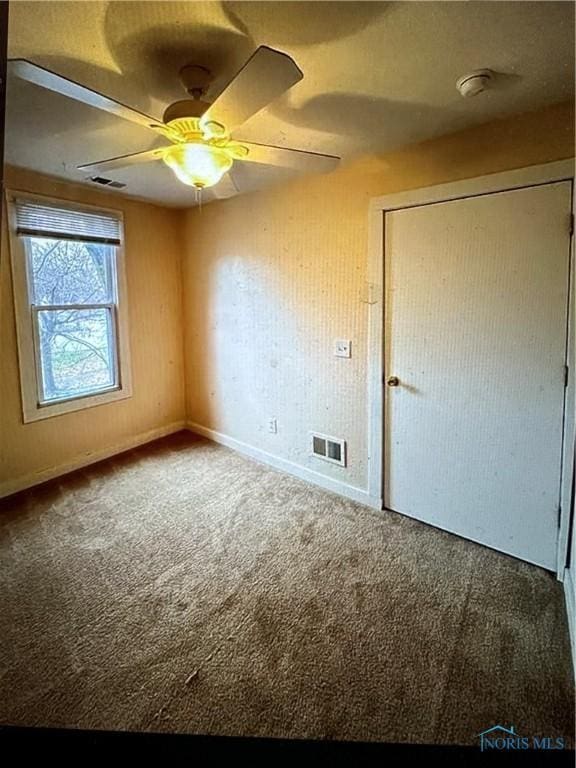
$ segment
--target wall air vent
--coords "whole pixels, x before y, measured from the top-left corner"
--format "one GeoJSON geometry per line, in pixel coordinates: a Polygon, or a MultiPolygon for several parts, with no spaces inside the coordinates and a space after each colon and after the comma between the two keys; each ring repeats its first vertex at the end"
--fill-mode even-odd
{"type": "Polygon", "coordinates": [[[346,466],[346,442],[342,439],[332,437],[318,433],[310,433],[311,441],[311,452],[313,456],[341,466],[346,466]]]}
{"type": "Polygon", "coordinates": [[[127,185],[123,183],[118,181],[116,181],[99,176],[89,177],[89,180],[94,183],[118,189],[123,188],[127,185]]]}

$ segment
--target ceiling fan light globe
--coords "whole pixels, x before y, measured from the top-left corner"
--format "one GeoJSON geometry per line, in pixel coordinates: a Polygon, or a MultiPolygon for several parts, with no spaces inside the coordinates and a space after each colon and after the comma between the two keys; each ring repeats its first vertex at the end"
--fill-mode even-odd
{"type": "Polygon", "coordinates": [[[204,188],[213,186],[219,182],[224,174],[229,171],[234,161],[223,149],[200,143],[190,143],[172,146],[164,154],[163,160],[172,170],[180,181],[186,185],[198,188],[204,188]]]}

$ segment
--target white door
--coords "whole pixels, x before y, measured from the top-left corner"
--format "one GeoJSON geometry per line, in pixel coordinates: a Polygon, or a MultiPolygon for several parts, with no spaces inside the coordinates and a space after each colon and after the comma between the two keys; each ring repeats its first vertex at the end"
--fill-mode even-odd
{"type": "Polygon", "coordinates": [[[385,507],[555,571],[556,567],[566,346],[571,195],[571,182],[562,182],[400,210],[385,214],[385,415],[384,480],[385,507]]]}

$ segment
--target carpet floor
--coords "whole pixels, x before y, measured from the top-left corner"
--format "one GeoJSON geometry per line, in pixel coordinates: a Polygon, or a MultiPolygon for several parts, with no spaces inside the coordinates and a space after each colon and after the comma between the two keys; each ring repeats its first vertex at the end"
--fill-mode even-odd
{"type": "Polygon", "coordinates": [[[514,725],[518,734],[572,738],[575,700],[562,589],[552,574],[391,512],[380,514],[263,466],[213,443],[182,433],[5,500],[0,513],[0,723],[19,725],[443,744],[478,744],[477,734],[495,724],[514,725]]]}

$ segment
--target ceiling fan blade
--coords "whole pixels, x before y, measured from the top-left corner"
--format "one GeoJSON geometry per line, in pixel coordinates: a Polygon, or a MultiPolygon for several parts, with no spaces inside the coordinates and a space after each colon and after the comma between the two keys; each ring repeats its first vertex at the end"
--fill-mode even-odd
{"type": "Polygon", "coordinates": [[[238,194],[239,190],[231,173],[232,172],[227,172],[217,184],[209,188],[213,198],[218,199],[225,199],[238,194]]]}
{"type": "Polygon", "coordinates": [[[150,150],[121,156],[102,161],[77,166],[78,170],[82,171],[99,173],[99,172],[112,170],[145,163],[161,159],[165,148],[158,148],[150,150]]]}
{"type": "Polygon", "coordinates": [[[260,46],[202,117],[201,124],[205,125],[210,122],[216,122],[224,126],[230,132],[239,126],[303,78],[303,74],[294,61],[287,55],[266,46],[260,46]]]}
{"type": "Polygon", "coordinates": [[[249,149],[249,154],[242,160],[263,164],[288,168],[303,171],[321,173],[328,172],[336,168],[340,161],[339,157],[304,151],[241,141],[240,143],[249,149]]]}
{"type": "Polygon", "coordinates": [[[112,114],[166,136],[170,129],[160,121],[112,99],[89,88],[24,59],[10,59],[7,64],[9,74],[41,87],[55,92],[90,106],[112,114]]]}

